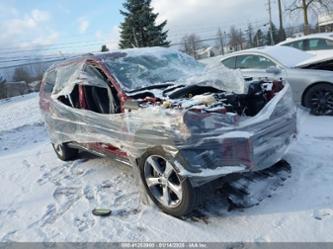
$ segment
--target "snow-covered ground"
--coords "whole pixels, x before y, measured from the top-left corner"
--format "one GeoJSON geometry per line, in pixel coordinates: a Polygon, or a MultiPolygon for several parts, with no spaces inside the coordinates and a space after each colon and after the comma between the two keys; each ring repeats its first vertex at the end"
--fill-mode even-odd
{"type": "Polygon", "coordinates": [[[228,211],[228,206],[224,199],[217,195],[209,201],[200,210],[201,215],[183,220],[167,216],[154,207],[142,206],[139,192],[132,169],[109,160],[89,157],[72,162],[63,162],[58,160],[51,146],[38,109],[38,95],[32,94],[0,102],[0,241],[180,241],[257,241],[298,241],[333,241],[333,117],[314,117],[301,110],[299,111],[300,123],[300,133],[298,141],[293,145],[286,157],[292,168],[291,177],[268,198],[264,199],[257,207],[228,211]],[[92,215],[91,210],[96,207],[110,207],[113,212],[110,217],[100,218],[92,215]]]}

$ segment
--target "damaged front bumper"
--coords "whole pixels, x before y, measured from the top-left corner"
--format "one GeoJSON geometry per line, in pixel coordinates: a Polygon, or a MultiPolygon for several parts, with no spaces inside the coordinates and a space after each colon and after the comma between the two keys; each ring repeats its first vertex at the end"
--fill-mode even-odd
{"type": "Polygon", "coordinates": [[[190,146],[182,146],[179,149],[179,154],[186,162],[187,168],[179,171],[181,175],[189,178],[194,186],[201,185],[228,174],[262,170],[271,166],[282,160],[290,145],[296,137],[297,131],[297,127],[296,108],[293,102],[289,85],[287,85],[276,97],[271,100],[259,114],[252,118],[239,122],[236,127],[223,130],[219,130],[220,134],[216,134],[205,137],[198,138],[199,143],[190,142],[190,146]]]}

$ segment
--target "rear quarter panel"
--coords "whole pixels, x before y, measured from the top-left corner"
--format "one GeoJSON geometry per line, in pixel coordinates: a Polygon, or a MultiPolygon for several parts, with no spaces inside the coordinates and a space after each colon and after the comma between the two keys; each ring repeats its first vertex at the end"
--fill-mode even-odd
{"type": "Polygon", "coordinates": [[[306,89],[312,85],[316,84],[317,83],[332,83],[333,85],[333,73],[325,71],[320,70],[300,69],[291,69],[287,71],[287,80],[292,88],[293,94],[294,99],[297,104],[301,104],[302,102],[302,97],[306,89]]]}

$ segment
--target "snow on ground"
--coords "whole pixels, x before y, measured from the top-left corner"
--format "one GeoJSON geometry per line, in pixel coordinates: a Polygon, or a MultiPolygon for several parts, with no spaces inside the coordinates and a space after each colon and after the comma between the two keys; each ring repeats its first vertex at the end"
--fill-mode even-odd
{"type": "Polygon", "coordinates": [[[28,95],[13,97],[15,98],[0,100],[0,120],[1,122],[0,127],[0,131],[8,131],[26,125],[32,125],[37,123],[41,123],[43,122],[39,112],[38,100],[37,93],[33,93],[28,95]]]}
{"type": "Polygon", "coordinates": [[[131,169],[107,159],[100,159],[85,155],[82,159],[71,162],[63,162],[58,160],[51,146],[38,109],[38,97],[33,94],[0,102],[0,241],[176,241],[254,241],[258,242],[283,241],[307,242],[312,241],[333,241],[333,149],[333,117],[313,117],[300,109],[300,135],[298,140],[292,147],[286,157],[292,168],[291,177],[268,198],[255,207],[228,211],[228,206],[224,199],[217,195],[210,199],[200,211],[201,215],[183,220],[167,216],[154,207],[142,206],[139,191],[131,169]],[[101,218],[92,215],[91,210],[96,207],[110,207],[114,213],[109,217],[101,218]]]}

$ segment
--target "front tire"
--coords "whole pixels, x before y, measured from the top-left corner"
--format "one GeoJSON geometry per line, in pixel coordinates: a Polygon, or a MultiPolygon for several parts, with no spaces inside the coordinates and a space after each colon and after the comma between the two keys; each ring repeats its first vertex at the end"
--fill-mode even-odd
{"type": "Polygon", "coordinates": [[[166,153],[163,149],[153,149],[148,152],[139,160],[140,176],[146,191],[152,201],[164,212],[176,217],[183,216],[191,212],[195,208],[197,197],[196,192],[193,188],[188,178],[184,178],[178,174],[178,170],[174,164],[174,158],[166,153]]]}
{"type": "Polygon", "coordinates": [[[77,158],[78,152],[80,152],[76,149],[71,148],[66,144],[52,144],[53,147],[56,154],[60,160],[65,161],[70,161],[77,158]]]}
{"type": "Polygon", "coordinates": [[[310,108],[311,112],[311,114],[318,115],[328,115],[333,114],[333,86],[332,84],[322,83],[323,84],[318,84],[310,88],[306,93],[304,99],[304,105],[309,108],[310,108]]]}

